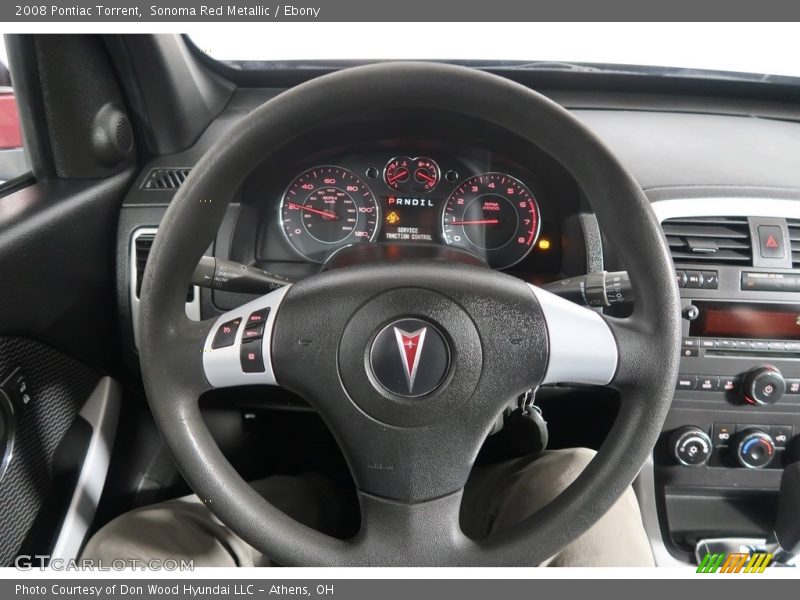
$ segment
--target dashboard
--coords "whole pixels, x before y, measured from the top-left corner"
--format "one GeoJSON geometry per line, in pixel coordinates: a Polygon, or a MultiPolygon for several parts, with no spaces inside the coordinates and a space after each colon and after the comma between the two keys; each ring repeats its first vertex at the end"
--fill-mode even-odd
{"type": "MultiPolygon", "coordinates": [[[[670,235],[685,310],[699,309],[695,321],[685,315],[681,378],[659,444],[637,483],[645,525],[659,564],[687,564],[699,539],[734,535],[757,536],[771,526],[775,493],[791,447],[788,442],[800,432],[799,356],[794,340],[779,334],[800,314],[796,290],[758,290],[745,287],[745,275],[797,277],[800,262],[764,265],[760,254],[758,226],[779,226],[786,247],[797,253],[800,248],[800,188],[796,122],[662,110],[616,110],[573,109],[573,114],[591,127],[634,174],[666,228],[690,228],[675,239],[670,235]],[[783,397],[775,403],[754,404],[746,400],[743,388],[769,365],[787,381],[783,397]],[[720,441],[726,433],[732,441],[757,436],[775,458],[757,468],[729,442],[720,441]],[[713,258],[705,241],[721,228],[724,235],[715,248],[743,253],[741,259],[713,258]],[[676,450],[694,451],[690,461],[676,450]]],[[[494,131],[483,123],[454,122],[442,114],[358,115],[343,123],[323,124],[265,159],[241,185],[211,252],[218,258],[233,260],[298,280],[314,274],[354,248],[388,248],[391,252],[364,255],[373,260],[388,260],[406,248],[461,251],[535,285],[593,271],[626,269],[605,246],[591,210],[574,180],[556,161],[507,132],[494,131]]],[[[174,191],[149,191],[144,183],[152,168],[191,167],[224,129],[265,100],[272,91],[255,91],[237,96],[224,116],[190,150],[152,162],[128,197],[119,225],[120,305],[124,314],[136,313],[135,233],[149,227],[154,231],[174,191]]],[[[241,305],[252,297],[198,288],[192,298],[204,318],[241,305]]]]}

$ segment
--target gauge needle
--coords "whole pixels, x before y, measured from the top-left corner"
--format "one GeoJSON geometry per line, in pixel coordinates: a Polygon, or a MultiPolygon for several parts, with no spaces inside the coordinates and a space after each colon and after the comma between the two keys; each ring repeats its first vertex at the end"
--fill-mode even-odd
{"type": "Polygon", "coordinates": [[[451,225],[495,225],[500,223],[499,219],[488,219],[484,220],[475,220],[453,221],[450,222],[451,225]]]}
{"type": "Polygon", "coordinates": [[[331,220],[337,220],[338,216],[334,213],[320,210],[309,207],[304,205],[300,205],[295,203],[288,203],[289,207],[307,211],[308,212],[320,215],[331,220]]]}
{"type": "Polygon", "coordinates": [[[429,174],[421,169],[416,171],[415,176],[419,182],[421,180],[431,185],[436,181],[434,177],[429,174]]]}
{"type": "Polygon", "coordinates": [[[399,180],[405,180],[408,175],[408,169],[400,169],[396,171],[391,176],[387,177],[389,184],[392,184],[399,180]]]}

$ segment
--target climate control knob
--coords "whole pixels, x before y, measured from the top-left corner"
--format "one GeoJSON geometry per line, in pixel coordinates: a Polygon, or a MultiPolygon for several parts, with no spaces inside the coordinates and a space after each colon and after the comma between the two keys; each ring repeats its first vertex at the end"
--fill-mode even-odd
{"type": "Polygon", "coordinates": [[[777,368],[770,366],[764,366],[753,369],[746,374],[743,380],[742,392],[746,401],[752,404],[759,405],[764,405],[773,404],[781,398],[786,390],[786,383],[781,373],[777,368]]]}
{"type": "Polygon", "coordinates": [[[676,461],[680,464],[686,466],[701,466],[707,463],[711,454],[712,448],[712,443],[707,433],[698,427],[694,426],[685,426],[675,431],[670,438],[670,447],[676,461]]]}
{"type": "Polygon", "coordinates": [[[759,429],[752,428],[745,430],[737,435],[736,454],[737,459],[741,465],[748,468],[757,469],[763,468],[771,463],[775,454],[775,448],[774,443],[770,435],[759,429]]]}

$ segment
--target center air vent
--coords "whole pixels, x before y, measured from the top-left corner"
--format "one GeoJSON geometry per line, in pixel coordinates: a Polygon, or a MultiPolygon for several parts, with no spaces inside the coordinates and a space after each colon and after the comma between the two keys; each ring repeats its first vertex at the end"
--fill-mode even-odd
{"type": "Polygon", "coordinates": [[[147,190],[176,190],[181,187],[191,170],[188,168],[157,168],[150,171],[141,188],[147,190]]]}
{"type": "Polygon", "coordinates": [[[791,245],[792,263],[793,268],[800,268],[800,219],[787,219],[789,235],[791,245]]]}
{"type": "MultiPolygon", "coordinates": [[[[744,217],[694,217],[690,218],[676,218],[665,220],[662,225],[675,263],[750,265],[752,261],[752,250],[748,220],[744,217]]],[[[800,235],[797,243],[800,245],[800,235]]]]}

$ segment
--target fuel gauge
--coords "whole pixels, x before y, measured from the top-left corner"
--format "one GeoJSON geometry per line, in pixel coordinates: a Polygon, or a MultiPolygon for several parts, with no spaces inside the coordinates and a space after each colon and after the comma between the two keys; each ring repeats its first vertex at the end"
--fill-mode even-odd
{"type": "Polygon", "coordinates": [[[414,160],[414,181],[426,191],[430,191],[436,187],[440,180],[440,169],[436,162],[429,158],[422,157],[414,160]]]}

